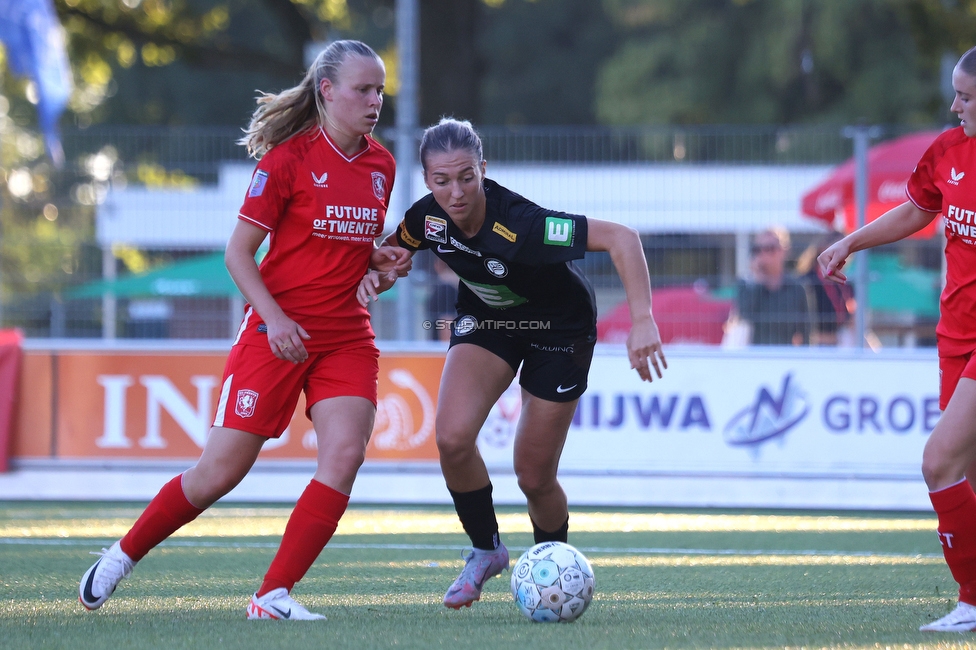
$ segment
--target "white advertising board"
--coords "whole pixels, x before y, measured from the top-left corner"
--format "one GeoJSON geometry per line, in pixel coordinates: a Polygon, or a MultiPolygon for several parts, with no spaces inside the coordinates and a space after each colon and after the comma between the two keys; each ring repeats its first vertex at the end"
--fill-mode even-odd
{"type": "MultiPolygon", "coordinates": [[[[938,419],[938,370],[935,350],[882,350],[880,354],[832,349],[747,349],[739,351],[677,346],[667,348],[670,367],[652,383],[641,382],[629,365],[623,346],[598,344],[586,392],[581,399],[562,454],[559,476],[572,506],[607,506],[931,510],[919,467],[924,446],[938,419]]],[[[191,465],[197,452],[167,461],[103,458],[43,457],[18,461],[15,471],[0,475],[0,492],[10,499],[150,499],[172,475],[191,465]]],[[[356,503],[451,503],[433,450],[398,459],[366,461],[351,496],[356,503]]],[[[490,470],[497,504],[524,504],[513,469],[513,441],[521,404],[517,381],[493,408],[477,441],[490,470]]],[[[311,458],[262,461],[226,499],[240,501],[294,501],[315,469],[311,458]]],[[[191,414],[200,397],[173,393],[170,413],[191,414]]],[[[383,354],[410,352],[444,354],[442,347],[405,350],[383,347],[383,354]]],[[[435,399],[437,378],[427,377],[422,402],[435,399]]],[[[421,395],[402,393],[404,404],[421,395]]],[[[119,349],[147,343],[111,344],[119,349]]],[[[190,432],[174,432],[173,443],[190,432]]],[[[67,452],[67,438],[58,449],[67,452]]]]}
{"type": "MultiPolygon", "coordinates": [[[[713,351],[701,354],[675,353],[663,379],[642,383],[622,355],[598,354],[593,360],[588,389],[581,400],[562,455],[560,474],[572,502],[597,504],[613,502],[640,505],[861,508],[928,508],[927,494],[919,469],[924,444],[938,419],[938,369],[935,354],[838,356],[831,351],[810,354],[713,351]]],[[[495,407],[479,440],[480,451],[494,472],[510,472],[515,419],[518,412],[518,390],[514,386],[495,407]]]]}

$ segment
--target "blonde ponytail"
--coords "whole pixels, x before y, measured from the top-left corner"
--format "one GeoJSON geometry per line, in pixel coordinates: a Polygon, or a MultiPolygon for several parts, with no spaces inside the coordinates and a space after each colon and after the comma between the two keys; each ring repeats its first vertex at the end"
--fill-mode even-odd
{"type": "Polygon", "coordinates": [[[325,124],[326,114],[324,102],[319,89],[323,78],[336,82],[340,67],[348,56],[353,55],[380,58],[369,46],[359,41],[343,40],[333,42],[318,55],[299,85],[276,94],[261,93],[257,100],[258,105],[242,138],[237,142],[247,148],[249,155],[259,159],[273,147],[293,136],[325,124]]]}

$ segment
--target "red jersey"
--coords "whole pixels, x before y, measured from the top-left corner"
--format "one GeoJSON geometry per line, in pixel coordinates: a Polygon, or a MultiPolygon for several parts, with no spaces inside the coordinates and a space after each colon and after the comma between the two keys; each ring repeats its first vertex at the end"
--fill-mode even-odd
{"type": "MultiPolygon", "coordinates": [[[[259,268],[265,285],[285,313],[305,329],[312,338],[303,344],[310,351],[332,350],[338,345],[374,338],[367,310],[356,299],[356,290],[367,269],[375,238],[381,236],[395,173],[393,155],[367,135],[365,148],[349,158],[333,143],[322,128],[306,133],[301,133],[272,148],[258,163],[238,218],[270,232],[270,248],[259,268]]],[[[267,329],[259,315],[248,305],[236,342],[267,345],[267,329]]]]}
{"type": "Polygon", "coordinates": [[[961,126],[941,133],[923,155],[910,178],[907,189],[910,200],[920,209],[930,212],[939,212],[945,226],[946,244],[945,251],[947,266],[946,284],[941,296],[940,319],[937,328],[938,353],[943,357],[962,356],[976,350],[976,139],[967,137],[961,126]]]}

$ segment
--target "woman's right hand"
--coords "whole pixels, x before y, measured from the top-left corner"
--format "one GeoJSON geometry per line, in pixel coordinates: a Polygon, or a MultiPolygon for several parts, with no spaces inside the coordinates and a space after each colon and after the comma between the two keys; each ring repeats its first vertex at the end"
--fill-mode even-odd
{"type": "Polygon", "coordinates": [[[374,270],[369,270],[361,281],[357,291],[357,299],[362,306],[368,306],[370,300],[377,301],[379,294],[391,288],[395,283],[399,274],[395,269],[384,274],[374,270]]]}
{"type": "Polygon", "coordinates": [[[851,253],[850,248],[845,238],[833,244],[823,251],[817,258],[822,277],[839,284],[843,284],[847,282],[847,276],[842,270],[846,263],[847,259],[851,253]]]}
{"type": "Polygon", "coordinates": [[[268,329],[268,339],[271,350],[277,358],[296,364],[304,362],[309,357],[303,342],[312,338],[299,324],[282,314],[279,318],[264,321],[268,329]]]}

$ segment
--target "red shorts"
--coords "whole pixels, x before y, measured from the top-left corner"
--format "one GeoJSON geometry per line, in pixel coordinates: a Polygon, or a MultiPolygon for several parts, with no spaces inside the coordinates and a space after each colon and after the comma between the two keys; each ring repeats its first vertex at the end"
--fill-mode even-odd
{"type": "Polygon", "coordinates": [[[976,380],[976,356],[972,352],[966,355],[953,357],[939,357],[940,391],[939,408],[944,411],[958,383],[959,379],[963,377],[976,380]]]}
{"type": "Polygon", "coordinates": [[[377,399],[378,361],[379,352],[371,340],[360,345],[323,352],[311,352],[304,363],[296,364],[276,358],[268,345],[258,346],[239,344],[232,347],[226,363],[213,425],[240,430],[270,438],[279,438],[291,421],[300,395],[303,390],[306,396],[306,417],[310,417],[311,406],[321,400],[343,396],[357,396],[370,400],[375,406],[377,399]]]}

